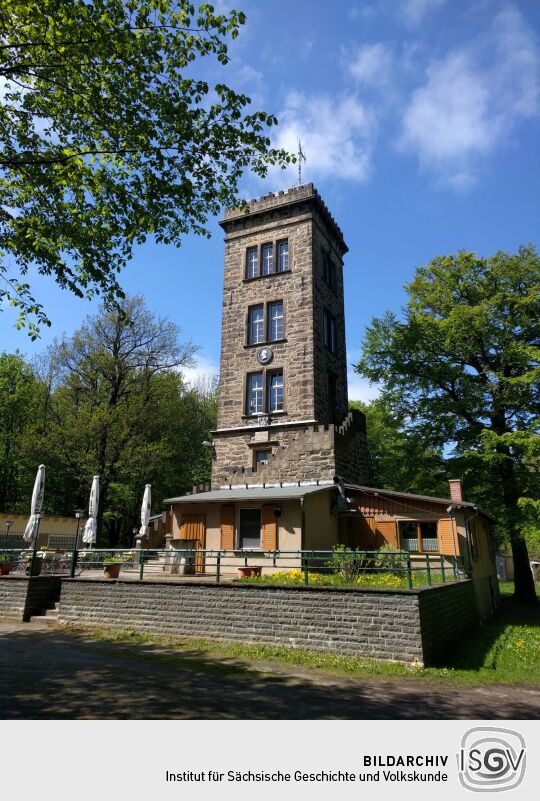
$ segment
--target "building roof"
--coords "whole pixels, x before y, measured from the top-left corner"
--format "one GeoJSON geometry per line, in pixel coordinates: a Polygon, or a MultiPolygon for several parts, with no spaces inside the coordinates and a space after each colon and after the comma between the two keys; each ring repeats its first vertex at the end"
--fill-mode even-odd
{"type": "MultiPolygon", "coordinates": [[[[299,483],[288,485],[265,485],[253,486],[237,485],[204,492],[164,499],[164,503],[223,503],[239,501],[248,501],[283,500],[300,499],[308,495],[337,488],[334,482],[306,484],[299,483]]],[[[477,509],[483,515],[496,523],[496,518],[479,508],[475,503],[403,492],[353,484],[345,482],[345,491],[355,491],[382,498],[390,498],[416,500],[460,508],[477,509]]]]}
{"type": "Polygon", "coordinates": [[[336,484],[321,484],[281,486],[262,486],[246,487],[241,485],[188,495],[165,499],[163,503],[224,503],[238,501],[284,500],[299,499],[309,495],[334,489],[336,484]]]}
{"type": "Polygon", "coordinates": [[[345,489],[348,491],[357,491],[372,495],[378,496],[383,498],[388,496],[398,498],[409,499],[441,504],[448,506],[459,507],[464,507],[472,509],[476,509],[492,521],[496,522],[496,518],[480,508],[474,502],[458,501],[448,498],[442,498],[390,490],[353,484],[345,481],[345,489]]]}

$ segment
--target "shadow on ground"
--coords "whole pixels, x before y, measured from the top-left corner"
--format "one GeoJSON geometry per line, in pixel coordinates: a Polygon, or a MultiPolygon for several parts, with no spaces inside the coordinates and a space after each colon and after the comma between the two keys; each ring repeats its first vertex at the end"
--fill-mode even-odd
{"type": "Polygon", "coordinates": [[[90,718],[135,719],[468,719],[498,718],[535,719],[540,716],[540,691],[534,688],[505,686],[478,688],[452,687],[410,679],[350,678],[295,668],[212,658],[196,650],[179,652],[160,646],[93,640],[81,633],[26,624],[0,624],[0,719],[71,719],[90,718]]]}

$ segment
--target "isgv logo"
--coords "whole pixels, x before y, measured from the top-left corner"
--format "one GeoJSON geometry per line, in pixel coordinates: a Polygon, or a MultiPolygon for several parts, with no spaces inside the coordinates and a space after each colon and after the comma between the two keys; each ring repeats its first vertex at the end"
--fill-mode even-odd
{"type": "Polygon", "coordinates": [[[510,790],[518,786],[523,779],[526,767],[526,745],[523,736],[519,733],[508,729],[488,727],[476,727],[467,731],[462,738],[460,751],[457,756],[459,778],[462,785],[468,790],[482,792],[493,792],[510,790]]]}

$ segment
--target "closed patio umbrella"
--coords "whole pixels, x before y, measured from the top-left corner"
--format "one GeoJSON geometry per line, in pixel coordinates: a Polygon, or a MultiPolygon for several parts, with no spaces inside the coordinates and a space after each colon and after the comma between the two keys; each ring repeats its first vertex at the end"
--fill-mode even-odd
{"type": "Polygon", "coordinates": [[[89,516],[86,522],[83,533],[82,541],[90,546],[96,542],[97,536],[97,518],[99,502],[99,476],[95,475],[93,479],[89,503],[89,516]]]}
{"type": "Polygon", "coordinates": [[[151,485],[146,483],[141,509],[141,525],[139,533],[142,537],[148,534],[148,528],[151,510],[151,485]]]}
{"type": "Polygon", "coordinates": [[[32,542],[37,536],[39,529],[39,520],[43,502],[45,482],[45,465],[40,465],[37,472],[32,495],[30,516],[23,535],[25,541],[32,542]]]}

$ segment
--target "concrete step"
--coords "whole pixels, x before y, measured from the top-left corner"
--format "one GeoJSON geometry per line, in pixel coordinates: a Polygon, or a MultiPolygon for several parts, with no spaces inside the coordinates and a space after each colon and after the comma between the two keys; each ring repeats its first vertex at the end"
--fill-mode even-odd
{"type": "Polygon", "coordinates": [[[30,623],[43,623],[49,625],[53,625],[58,623],[58,612],[54,612],[53,610],[47,610],[46,614],[35,615],[30,618],[30,623]]]}
{"type": "Polygon", "coordinates": [[[44,623],[50,624],[58,622],[59,612],[59,608],[60,604],[59,601],[56,601],[53,607],[41,610],[38,614],[34,615],[30,618],[30,622],[40,621],[44,623]]]}

